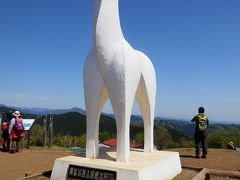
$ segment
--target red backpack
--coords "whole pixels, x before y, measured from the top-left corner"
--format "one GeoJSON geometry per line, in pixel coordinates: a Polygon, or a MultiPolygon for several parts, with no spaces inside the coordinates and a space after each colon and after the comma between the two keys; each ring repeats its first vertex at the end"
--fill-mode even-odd
{"type": "Polygon", "coordinates": [[[15,125],[14,126],[17,131],[23,131],[24,129],[22,118],[16,118],[15,121],[15,125]]]}
{"type": "Polygon", "coordinates": [[[3,122],[2,125],[2,131],[4,131],[8,130],[9,126],[7,122],[3,122]]]}

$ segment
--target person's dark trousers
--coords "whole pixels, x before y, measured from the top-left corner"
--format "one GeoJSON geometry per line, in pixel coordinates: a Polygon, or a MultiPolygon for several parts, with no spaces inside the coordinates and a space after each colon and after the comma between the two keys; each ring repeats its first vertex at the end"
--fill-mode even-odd
{"type": "Polygon", "coordinates": [[[3,131],[2,134],[2,141],[3,151],[8,151],[9,149],[10,142],[9,135],[8,131],[3,131]]]}
{"type": "Polygon", "coordinates": [[[3,151],[7,152],[8,150],[9,152],[10,140],[11,139],[7,138],[3,140],[2,144],[3,148],[3,151]]]}
{"type": "Polygon", "coordinates": [[[10,139],[8,137],[7,142],[7,151],[9,151],[10,145],[10,139]]]}
{"type": "Polygon", "coordinates": [[[20,138],[16,138],[16,152],[19,152],[19,146],[20,138]]]}
{"type": "Polygon", "coordinates": [[[196,153],[196,157],[199,157],[200,155],[200,147],[202,144],[202,156],[205,157],[207,156],[207,152],[206,137],[206,132],[197,132],[196,130],[195,135],[195,141],[196,153]]]}

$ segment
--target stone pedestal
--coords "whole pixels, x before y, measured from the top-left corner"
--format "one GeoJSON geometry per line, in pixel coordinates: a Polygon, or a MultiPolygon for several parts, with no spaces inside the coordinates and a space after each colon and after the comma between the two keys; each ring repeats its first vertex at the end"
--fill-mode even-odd
{"type": "Polygon", "coordinates": [[[160,180],[171,179],[182,171],[180,160],[178,152],[156,151],[150,154],[147,154],[143,152],[135,151],[131,151],[131,158],[129,163],[123,163],[115,161],[116,156],[116,152],[105,152],[97,159],[89,159],[81,157],[71,156],[60,158],[55,160],[54,166],[52,171],[51,180],[80,179],[84,177],[88,179],[107,180],[109,179],[114,180],[114,179],[121,180],[160,180]]]}

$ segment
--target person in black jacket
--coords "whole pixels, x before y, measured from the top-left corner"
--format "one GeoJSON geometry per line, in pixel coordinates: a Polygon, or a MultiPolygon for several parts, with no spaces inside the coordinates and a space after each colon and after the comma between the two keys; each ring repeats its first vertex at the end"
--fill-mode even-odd
{"type": "Polygon", "coordinates": [[[3,150],[4,152],[8,152],[9,150],[10,143],[9,134],[9,125],[12,118],[12,111],[11,111],[7,113],[6,118],[4,118],[3,117],[1,126],[2,128],[2,142],[3,150]]]}
{"type": "Polygon", "coordinates": [[[206,144],[207,130],[209,123],[208,117],[204,114],[205,109],[203,107],[199,107],[198,111],[198,115],[194,116],[194,117],[191,121],[191,122],[195,122],[195,140],[196,156],[194,157],[199,158],[200,158],[200,143],[202,146],[202,158],[207,158],[207,146],[206,144]]]}

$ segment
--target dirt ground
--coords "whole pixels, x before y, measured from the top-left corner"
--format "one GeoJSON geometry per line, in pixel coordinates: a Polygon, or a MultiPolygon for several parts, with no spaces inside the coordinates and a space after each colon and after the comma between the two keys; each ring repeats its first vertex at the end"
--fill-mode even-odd
{"type": "Polygon", "coordinates": [[[189,148],[181,148],[179,149],[171,149],[171,151],[175,151],[179,152],[182,166],[200,168],[206,168],[218,170],[238,171],[240,171],[240,152],[238,151],[229,150],[217,149],[208,149],[208,154],[207,159],[195,159],[195,149],[189,148]]]}
{"type": "Polygon", "coordinates": [[[31,174],[35,174],[43,172],[52,169],[54,162],[55,159],[61,157],[73,154],[71,152],[63,151],[38,149],[38,150],[34,149],[36,150],[23,150],[18,153],[16,153],[0,152],[0,179],[3,180],[12,180],[21,178],[25,177],[25,173],[31,174]]]}
{"type": "MultiPolygon", "coordinates": [[[[22,178],[25,176],[25,173],[34,174],[40,173],[52,169],[55,159],[61,157],[69,155],[73,155],[73,153],[68,151],[58,150],[36,149],[32,149],[28,150],[23,150],[18,153],[13,154],[4,152],[0,152],[0,180],[12,180],[22,178]]],[[[194,149],[180,148],[182,149],[171,149],[171,151],[178,151],[180,155],[182,166],[186,167],[207,168],[219,170],[240,171],[240,152],[233,151],[229,150],[213,149],[208,149],[208,155],[207,159],[194,159],[194,149]]]]}

